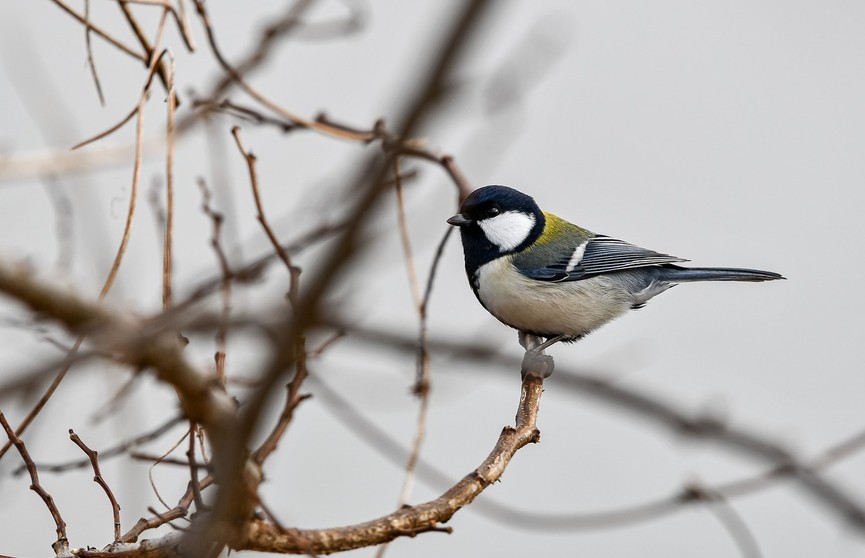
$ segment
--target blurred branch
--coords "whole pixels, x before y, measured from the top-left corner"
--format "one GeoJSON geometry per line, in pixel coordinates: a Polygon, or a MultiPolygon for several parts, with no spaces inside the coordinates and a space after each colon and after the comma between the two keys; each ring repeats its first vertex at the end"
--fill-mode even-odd
{"type": "Polygon", "coordinates": [[[175,336],[168,332],[157,332],[147,336],[145,324],[128,316],[122,316],[109,311],[104,306],[84,301],[71,294],[38,281],[27,271],[0,261],[0,291],[28,306],[34,311],[57,320],[73,332],[86,331],[93,340],[113,349],[117,360],[140,368],[152,368],[159,379],[173,386],[186,416],[206,427],[214,452],[214,470],[219,478],[241,478],[245,486],[257,486],[256,470],[235,468],[236,461],[225,453],[233,449],[230,441],[235,419],[235,403],[213,380],[213,376],[201,372],[190,365],[184,358],[175,336]]]}
{"type": "Polygon", "coordinates": [[[171,306],[172,288],[172,275],[174,264],[173,252],[174,218],[174,168],[175,146],[175,113],[177,106],[177,98],[174,81],[175,77],[175,63],[172,57],[166,71],[167,85],[167,99],[165,174],[166,185],[165,220],[163,247],[163,276],[162,295],[163,309],[167,309],[171,306]]]}
{"type": "MultiPolygon", "coordinates": [[[[341,139],[359,141],[364,143],[379,142],[385,152],[391,155],[416,158],[437,164],[446,172],[459,191],[459,201],[466,197],[473,188],[451,155],[438,152],[424,145],[422,140],[406,139],[388,129],[383,120],[379,120],[371,129],[360,128],[337,121],[322,113],[315,118],[314,123],[326,125],[328,130],[338,130],[347,136],[336,134],[341,139]]],[[[193,107],[201,107],[208,111],[217,111],[224,112],[238,118],[259,124],[275,127],[285,133],[303,130],[312,130],[322,132],[321,128],[309,126],[307,120],[279,111],[279,117],[269,116],[256,109],[225,99],[219,101],[209,98],[198,98],[193,101],[193,107]]],[[[335,135],[325,131],[325,135],[335,135]]]]}
{"type": "MultiPolygon", "coordinates": [[[[577,394],[594,398],[621,410],[626,411],[679,435],[769,463],[772,468],[769,472],[756,478],[742,482],[748,486],[752,481],[761,484],[767,480],[762,477],[780,475],[792,480],[809,495],[860,531],[865,531],[865,507],[849,495],[850,491],[819,475],[819,465],[823,460],[812,463],[802,462],[778,442],[745,428],[734,426],[710,417],[692,414],[661,398],[637,389],[611,383],[603,376],[582,374],[560,369],[553,376],[551,389],[565,389],[577,394]]],[[[485,372],[499,368],[511,369],[517,361],[504,355],[497,348],[431,339],[430,346],[437,354],[486,365],[470,369],[485,372]]],[[[334,322],[329,326],[344,329],[355,339],[378,343],[410,353],[416,350],[416,341],[407,335],[360,329],[344,323],[334,322]]],[[[623,515],[625,523],[675,508],[680,500],[692,498],[687,492],[670,498],[646,503],[627,510],[610,512],[612,523],[618,522],[617,516],[623,515]]],[[[586,515],[578,513],[573,520],[556,521],[561,515],[545,516],[543,529],[568,529],[567,525],[579,524],[586,515]]],[[[838,447],[839,454],[844,456],[865,446],[865,433],[858,434],[838,447]]],[[[714,487],[728,497],[738,489],[753,490],[749,486],[714,487]]]]}
{"type": "MultiPolygon", "coordinates": [[[[167,15],[172,11],[169,6],[164,6],[157,33],[158,37],[155,42],[155,46],[151,43],[143,29],[129,6],[126,0],[116,0],[130,27],[137,38],[145,53],[145,66],[149,66],[151,60],[159,60],[157,63],[157,73],[165,89],[169,94],[172,90],[171,80],[169,74],[170,70],[161,56],[156,57],[157,50],[167,19],[167,15]]],[[[180,106],[179,99],[175,99],[175,105],[180,106]]]]}
{"type": "Polygon", "coordinates": [[[91,41],[91,32],[92,30],[89,22],[90,6],[90,0],[84,0],[85,35],[85,45],[87,56],[87,61],[100,103],[104,108],[105,100],[98,74],[94,60],[91,41]]]}
{"type": "MultiPolygon", "coordinates": [[[[121,241],[119,245],[113,262],[100,291],[99,296],[100,301],[104,299],[110,291],[122,263],[131,232],[135,211],[137,196],[137,191],[140,180],[143,144],[143,123],[144,107],[149,94],[149,78],[139,100],[135,114],[137,114],[135,151],[130,201],[121,241]]],[[[85,338],[80,335],[67,355],[68,362],[63,365],[46,391],[15,432],[20,436],[27,429],[29,425],[42,410],[53,395],[65,377],[74,362],[74,358],[85,338]]],[[[10,447],[7,443],[0,451],[0,459],[10,447]]]]}
{"type": "Polygon", "coordinates": [[[188,18],[186,14],[184,0],[178,0],[179,12],[172,6],[172,0],[115,0],[119,3],[125,4],[128,3],[147,5],[159,6],[170,12],[177,25],[178,31],[183,40],[188,51],[193,52],[196,48],[189,24],[188,18]]]}
{"type": "MultiPolygon", "coordinates": [[[[103,460],[120,455],[123,455],[131,449],[159,438],[185,419],[182,415],[176,415],[152,430],[104,450],[100,451],[100,455],[103,460]]],[[[40,463],[36,465],[44,472],[55,473],[62,473],[67,471],[84,467],[91,463],[89,459],[82,459],[56,464],[50,464],[40,463]]],[[[12,475],[17,475],[22,473],[24,469],[16,469],[12,475]]]]}
{"type": "Polygon", "coordinates": [[[762,558],[762,553],[758,543],[753,533],[743,518],[727,500],[724,496],[718,493],[712,493],[700,485],[693,484],[688,488],[695,493],[695,498],[708,501],[707,508],[718,520],[736,545],[743,558],[762,558]]]}
{"type": "MultiPolygon", "coordinates": [[[[239,151],[246,161],[253,198],[257,213],[256,218],[271,244],[274,251],[286,268],[289,280],[287,298],[293,312],[297,311],[300,293],[300,279],[301,269],[294,265],[288,252],[284,249],[265,216],[256,169],[256,157],[243,146],[240,136],[240,127],[234,126],[231,131],[239,151]]],[[[292,419],[296,408],[307,397],[300,395],[300,389],[307,375],[305,336],[299,335],[289,341],[293,344],[296,357],[294,376],[286,387],[287,393],[282,413],[270,433],[258,448],[252,454],[253,461],[260,465],[273,453],[292,419]]]]}
{"type": "MultiPolygon", "coordinates": [[[[272,47],[275,41],[294,31],[300,24],[300,16],[313,4],[313,0],[296,0],[283,17],[277,19],[262,31],[259,42],[247,56],[237,65],[230,64],[218,45],[214,30],[204,0],[194,0],[196,8],[206,32],[211,50],[226,75],[211,90],[204,98],[211,99],[219,98],[234,84],[238,85],[244,92],[270,110],[291,121],[304,127],[313,128],[331,136],[351,140],[364,140],[368,139],[303,118],[286,110],[266,97],[244,79],[247,74],[262,64],[274,49],[272,47]]],[[[184,129],[193,124],[197,116],[193,115],[179,124],[179,129],[184,129]]]]}
{"type": "Polygon", "coordinates": [[[214,357],[217,379],[223,386],[226,382],[225,365],[228,328],[227,323],[231,313],[232,282],[235,275],[231,268],[228,258],[222,246],[221,236],[223,221],[223,215],[211,208],[211,194],[203,178],[199,178],[198,184],[202,194],[202,211],[210,218],[212,231],[210,240],[210,244],[214,251],[221,271],[220,291],[221,317],[220,326],[216,332],[216,351],[214,357]]]}
{"type": "Polygon", "coordinates": [[[786,448],[774,441],[751,431],[728,424],[708,416],[694,416],[675,407],[672,403],[658,399],[645,393],[612,384],[603,379],[562,371],[558,371],[555,382],[565,387],[594,397],[636,414],[681,435],[715,444],[726,449],[742,453],[785,469],[788,473],[805,492],[860,531],[865,532],[865,507],[851,496],[850,492],[823,478],[811,467],[795,458],[786,448]]]}
{"type": "Polygon", "coordinates": [[[87,29],[92,31],[121,51],[147,64],[150,55],[143,55],[124,44],[110,35],[99,27],[90,22],[88,18],[77,12],[62,0],[51,0],[55,4],[75,19],[84,25],[87,29]]]}
{"type": "MultiPolygon", "coordinates": [[[[506,427],[488,458],[475,470],[442,496],[426,504],[397,511],[383,518],[351,527],[313,531],[279,529],[259,519],[252,519],[244,539],[235,541],[235,548],[281,552],[294,551],[324,553],[381,543],[397,537],[438,529],[437,524],[445,521],[500,477],[513,455],[522,447],[538,440],[537,419],[539,398],[543,390],[543,379],[537,374],[528,374],[523,383],[515,428],[506,427]]],[[[57,319],[73,330],[87,327],[94,339],[106,341],[115,339],[110,345],[117,346],[118,340],[123,340],[118,358],[138,366],[152,366],[162,380],[174,385],[187,415],[208,426],[211,443],[218,452],[226,451],[224,437],[234,413],[232,404],[221,390],[213,388],[206,376],[188,366],[178,352],[176,340],[165,334],[148,339],[142,346],[136,346],[131,339],[141,339],[140,325],[134,320],[120,318],[103,309],[42,284],[25,272],[13,270],[0,261],[0,291],[12,296],[30,306],[33,310],[57,319]]],[[[216,475],[230,473],[224,469],[228,460],[216,460],[216,475]]],[[[167,538],[165,548],[176,543],[175,539],[167,538]]],[[[80,551],[80,556],[98,556],[87,551],[80,551]]],[[[10,437],[15,435],[6,425],[10,437]]]]}

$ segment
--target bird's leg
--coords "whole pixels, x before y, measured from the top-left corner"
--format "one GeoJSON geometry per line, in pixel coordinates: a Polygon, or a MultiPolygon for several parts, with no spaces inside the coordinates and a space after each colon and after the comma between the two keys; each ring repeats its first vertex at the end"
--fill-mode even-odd
{"type": "Polygon", "coordinates": [[[522,331],[519,331],[519,342],[526,350],[522,364],[521,374],[524,379],[528,374],[538,374],[546,378],[550,376],[554,369],[554,362],[552,356],[544,354],[544,349],[562,338],[560,336],[542,343],[542,338],[522,331]]]}
{"type": "Polygon", "coordinates": [[[538,346],[533,350],[541,352],[558,342],[566,338],[568,336],[561,334],[554,337],[549,338],[544,342],[538,346]]]}

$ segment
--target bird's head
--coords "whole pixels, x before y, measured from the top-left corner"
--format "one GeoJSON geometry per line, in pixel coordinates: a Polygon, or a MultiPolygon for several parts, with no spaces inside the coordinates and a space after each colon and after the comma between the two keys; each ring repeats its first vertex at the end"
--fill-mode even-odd
{"type": "Polygon", "coordinates": [[[471,193],[461,204],[459,213],[446,220],[449,224],[460,227],[464,248],[468,258],[470,250],[474,257],[485,262],[504,254],[518,252],[530,245],[541,235],[545,222],[544,215],[532,197],[505,186],[494,185],[480,188],[471,193]]]}

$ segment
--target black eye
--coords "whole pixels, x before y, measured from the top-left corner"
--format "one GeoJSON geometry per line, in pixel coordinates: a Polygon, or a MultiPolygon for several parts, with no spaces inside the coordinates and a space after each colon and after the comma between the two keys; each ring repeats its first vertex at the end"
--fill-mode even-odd
{"type": "Polygon", "coordinates": [[[501,212],[500,208],[497,206],[491,206],[487,211],[487,217],[494,217],[500,214],[501,212]]]}

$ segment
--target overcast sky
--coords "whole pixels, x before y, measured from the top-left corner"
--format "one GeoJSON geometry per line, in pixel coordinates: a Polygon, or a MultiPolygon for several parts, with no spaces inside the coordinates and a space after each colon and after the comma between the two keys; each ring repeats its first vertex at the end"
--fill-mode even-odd
{"type": "MultiPolygon", "coordinates": [[[[704,265],[752,267],[783,273],[784,283],[682,285],[574,345],[551,348],[559,368],[603,374],[694,412],[713,413],[770,437],[806,459],[865,428],[863,355],[865,199],[865,4],[851,1],[599,1],[498,1],[424,138],[430,146],[452,154],[474,185],[507,184],[534,196],[542,208],[590,229],[704,265]]],[[[100,107],[87,69],[83,28],[51,3],[17,0],[0,8],[0,257],[28,260],[44,275],[94,297],[122,233],[131,176],[130,157],[50,183],[3,159],[47,157],[115,123],[136,104],[144,76],[136,63],[94,39],[94,52],[108,103],[100,107]],[[59,231],[49,189],[62,189],[73,209],[69,229],[59,231]]],[[[530,512],[589,512],[618,508],[674,493],[688,480],[712,484],[763,471],[764,465],[706,444],[693,444],[635,415],[571,393],[553,376],[546,385],[539,424],[544,442],[519,452],[500,483],[481,496],[530,512]]],[[[367,13],[362,31],[340,39],[286,42],[252,81],[285,107],[309,118],[321,111],[360,128],[393,117],[434,51],[459,1],[356,2],[367,13]]],[[[323,527],[360,522],[392,511],[404,475],[342,425],[322,395],[303,405],[269,474],[268,504],[288,526],[323,527]]],[[[696,507],[624,528],[549,533],[505,527],[467,508],[450,521],[456,532],[396,541],[388,556],[737,556],[737,547],[711,512],[696,507]]],[[[228,132],[234,121],[223,116],[183,138],[177,150],[179,224],[177,282],[181,291],[215,271],[195,178],[204,175],[215,190],[237,261],[266,251],[248,192],[246,170],[228,132]]],[[[351,143],[242,125],[246,144],[258,157],[264,195],[280,238],[290,239],[311,224],[344,210],[346,176],[366,152],[351,143]]],[[[434,356],[432,405],[423,457],[457,479],[481,462],[517,406],[519,375],[482,370],[434,356]]],[[[839,519],[788,483],[732,501],[767,557],[861,556],[865,546],[839,519]]],[[[413,434],[417,403],[408,393],[414,373],[412,356],[382,356],[349,339],[315,364],[319,376],[407,446],[413,434]]],[[[348,316],[362,325],[412,332],[416,326],[390,198],[372,226],[376,248],[340,287],[348,316]]],[[[65,438],[69,426],[107,443],[141,429],[88,422],[126,375],[105,366],[70,384],[31,432],[31,451],[46,462],[76,455],[65,438]]],[[[466,283],[459,244],[451,241],[443,258],[431,307],[430,335],[494,345],[519,359],[515,332],[498,323],[479,306],[466,283]]],[[[23,478],[8,478],[17,462],[10,453],[0,465],[0,553],[43,556],[53,538],[50,518],[23,478]]],[[[425,276],[446,218],[454,212],[454,189],[441,169],[418,162],[404,163],[423,172],[406,194],[418,269],[425,276]]],[[[159,309],[160,239],[145,199],[112,303],[144,313],[159,309]]],[[[59,503],[90,514],[67,518],[73,545],[108,543],[111,514],[86,472],[44,478],[59,503]]],[[[210,2],[214,26],[227,53],[236,60],[253,43],[261,26],[282,9],[274,3],[210,2]]],[[[187,100],[218,76],[197,21],[198,54],[187,54],[173,29],[168,40],[177,58],[178,92],[187,100]]],[[[111,464],[128,527],[156,503],[142,464],[111,464]]],[[[0,324],[1,380],[55,353],[11,325],[0,324]]],[[[164,95],[160,89],[149,104],[143,197],[162,171],[160,134],[164,95]]],[[[146,381],[137,393],[159,395],[121,410],[124,425],[155,425],[171,406],[169,392],[146,381]]],[[[832,468],[827,475],[865,502],[862,453],[832,468]]],[[[272,310],[285,283],[273,277],[237,302],[272,310]]],[[[93,18],[120,34],[126,31],[111,2],[91,2],[93,18]]],[[[174,500],[184,473],[156,470],[167,500],[174,500]]],[[[135,137],[131,124],[93,149],[128,148],[135,137]]],[[[249,339],[239,339],[235,367],[255,363],[249,339]]],[[[411,502],[426,501],[442,490],[418,484],[411,502]]],[[[324,0],[319,18],[344,14],[343,4],[324,0]]],[[[1,402],[4,412],[20,418],[30,403],[1,402]]],[[[212,347],[200,347],[197,361],[206,366],[212,347]]]]}

